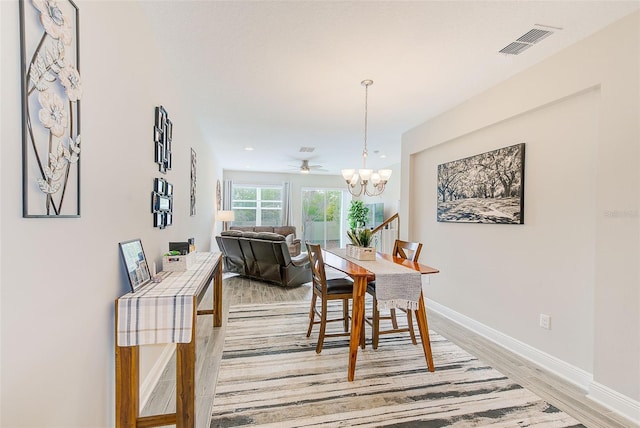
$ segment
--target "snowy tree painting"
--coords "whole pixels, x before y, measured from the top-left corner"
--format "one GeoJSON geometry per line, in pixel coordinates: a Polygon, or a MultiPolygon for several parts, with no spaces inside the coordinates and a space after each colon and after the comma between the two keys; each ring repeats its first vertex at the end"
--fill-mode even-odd
{"type": "Polygon", "coordinates": [[[524,166],[525,144],[522,143],[462,159],[438,165],[437,196],[437,221],[444,222],[492,223],[507,224],[524,224],[524,166]]]}

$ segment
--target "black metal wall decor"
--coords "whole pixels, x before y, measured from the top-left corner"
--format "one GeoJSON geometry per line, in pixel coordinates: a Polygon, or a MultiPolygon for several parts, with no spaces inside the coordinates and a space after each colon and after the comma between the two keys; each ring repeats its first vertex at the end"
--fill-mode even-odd
{"type": "Polygon", "coordinates": [[[437,222],[453,222],[507,224],[524,224],[524,178],[525,144],[522,143],[462,159],[438,165],[437,198],[437,222]]]}
{"type": "Polygon", "coordinates": [[[192,147],[191,152],[191,172],[190,179],[191,177],[190,184],[190,216],[196,216],[196,153],[192,147]]]}
{"type": "Polygon", "coordinates": [[[161,106],[155,108],[155,121],[154,132],[155,154],[155,162],[159,164],[159,171],[165,173],[169,170],[171,170],[172,160],[172,123],[168,118],[168,112],[161,106]]]}
{"type": "Polygon", "coordinates": [[[23,187],[23,217],[80,217],[80,100],[82,96],[82,83],[79,72],[79,8],[70,0],[60,0],[56,2],[20,0],[21,80],[23,148],[22,153],[23,187]]]}
{"type": "Polygon", "coordinates": [[[153,220],[154,226],[163,229],[168,226],[172,225],[173,207],[173,185],[161,178],[154,178],[154,188],[151,197],[151,211],[153,215],[153,220]]]}

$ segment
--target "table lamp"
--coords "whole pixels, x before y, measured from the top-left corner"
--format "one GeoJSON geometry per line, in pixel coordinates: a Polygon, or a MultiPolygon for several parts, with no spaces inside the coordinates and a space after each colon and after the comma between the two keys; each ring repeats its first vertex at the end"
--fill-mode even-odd
{"type": "Polygon", "coordinates": [[[223,224],[223,231],[224,231],[228,230],[228,226],[227,223],[229,222],[233,222],[235,218],[234,213],[234,211],[230,210],[222,210],[217,212],[217,220],[222,222],[223,224]]]}

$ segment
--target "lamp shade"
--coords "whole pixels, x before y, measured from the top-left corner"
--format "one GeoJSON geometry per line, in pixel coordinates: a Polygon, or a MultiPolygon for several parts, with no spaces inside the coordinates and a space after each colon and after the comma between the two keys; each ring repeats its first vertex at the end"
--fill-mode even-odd
{"type": "Polygon", "coordinates": [[[383,169],[379,170],[380,179],[384,182],[388,181],[392,173],[392,170],[390,169],[383,169]]]}
{"type": "Polygon", "coordinates": [[[217,212],[217,221],[227,222],[231,222],[235,220],[234,212],[230,210],[222,210],[217,212]]]}

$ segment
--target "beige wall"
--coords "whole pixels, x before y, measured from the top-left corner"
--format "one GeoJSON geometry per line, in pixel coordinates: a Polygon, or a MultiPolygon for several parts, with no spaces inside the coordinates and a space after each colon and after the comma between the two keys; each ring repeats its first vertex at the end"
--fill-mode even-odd
{"type": "MultiPolygon", "coordinates": [[[[21,215],[21,117],[18,1],[1,1],[1,91],[2,95],[1,128],[1,336],[1,427],[105,427],[114,425],[114,300],[127,291],[128,287],[118,250],[118,242],[139,237],[143,242],[147,258],[160,264],[161,254],[168,250],[168,242],[195,236],[197,249],[208,250],[212,233],[215,180],[222,175],[212,151],[189,116],[184,101],[173,87],[174,76],[166,75],[162,53],[154,47],[153,35],[146,30],[137,5],[132,2],[81,2],[81,71],[83,79],[81,176],[82,180],[82,217],[75,219],[23,219],[21,215]],[[164,105],[174,125],[173,170],[163,176],[153,161],[154,106],[164,105]],[[154,229],[150,209],[150,196],[154,177],[162,176],[172,183],[175,191],[174,225],[164,230],[154,229]],[[197,216],[189,216],[190,150],[193,146],[198,155],[197,216]]],[[[147,385],[166,346],[142,348],[141,382],[147,385]]]]}
{"type": "Polygon", "coordinates": [[[427,294],[434,306],[472,327],[526,353],[531,358],[588,389],[591,396],[640,421],[640,369],[639,220],[638,209],[639,184],[640,14],[636,13],[534,67],[447,112],[403,134],[401,213],[408,214],[411,222],[404,224],[404,233],[425,243],[425,262],[441,268],[441,273],[432,279],[427,294]],[[526,143],[525,189],[525,225],[492,225],[436,223],[436,169],[438,164],[521,142],[526,143]],[[552,331],[537,327],[540,313],[552,315],[552,331]]]}

